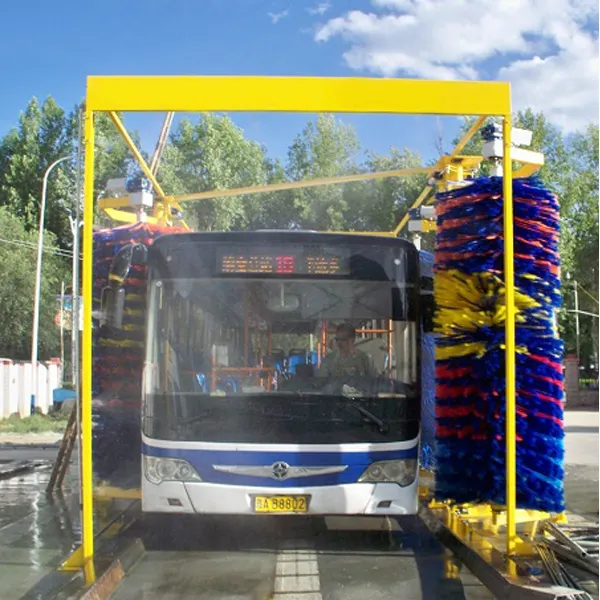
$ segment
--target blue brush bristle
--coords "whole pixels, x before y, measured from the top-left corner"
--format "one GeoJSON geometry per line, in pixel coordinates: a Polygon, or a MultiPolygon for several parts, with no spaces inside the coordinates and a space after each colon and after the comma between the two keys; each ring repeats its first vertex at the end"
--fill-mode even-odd
{"type": "MultiPolygon", "coordinates": [[[[444,302],[438,302],[436,321],[441,328],[436,340],[438,354],[436,382],[436,497],[461,502],[486,501],[505,503],[505,335],[503,319],[498,320],[496,309],[503,304],[503,272],[504,248],[502,214],[502,178],[481,178],[462,188],[437,195],[438,233],[436,238],[435,273],[456,274],[436,281],[436,300],[443,296],[444,302]],[[455,290],[460,281],[467,281],[480,299],[467,298],[455,290]],[[451,327],[467,310],[483,316],[451,327]]],[[[536,178],[514,181],[515,288],[523,296],[517,300],[516,357],[517,505],[524,508],[558,512],[564,510],[563,469],[564,457],[562,343],[555,335],[553,316],[561,301],[558,257],[559,205],[557,199],[536,178]]]]}

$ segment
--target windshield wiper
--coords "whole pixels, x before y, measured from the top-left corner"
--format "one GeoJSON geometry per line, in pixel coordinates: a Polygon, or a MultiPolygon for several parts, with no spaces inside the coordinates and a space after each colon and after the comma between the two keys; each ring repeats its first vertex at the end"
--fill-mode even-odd
{"type": "Polygon", "coordinates": [[[303,398],[309,398],[314,397],[341,400],[344,404],[353,408],[358,412],[369,422],[376,425],[381,434],[385,434],[389,433],[390,427],[388,423],[382,420],[367,409],[347,396],[334,394],[309,393],[297,391],[299,392],[274,392],[277,393],[293,395],[303,398]]]}
{"type": "Polygon", "coordinates": [[[383,434],[389,433],[390,425],[386,422],[385,422],[355,401],[343,395],[334,397],[344,402],[348,406],[352,407],[362,415],[368,421],[376,425],[377,425],[379,431],[383,434]]]}

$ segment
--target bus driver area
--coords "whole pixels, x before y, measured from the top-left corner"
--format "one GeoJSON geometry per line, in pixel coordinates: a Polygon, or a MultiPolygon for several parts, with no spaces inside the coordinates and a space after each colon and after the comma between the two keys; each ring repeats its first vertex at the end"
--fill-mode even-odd
{"type": "Polygon", "coordinates": [[[418,253],[402,240],[390,240],[384,245],[369,237],[357,236],[350,241],[334,235],[295,232],[291,234],[262,232],[241,234],[189,234],[156,240],[149,251],[149,297],[144,392],[142,508],[148,512],[351,514],[415,514],[417,507],[417,467],[419,408],[417,361],[418,327],[418,253]],[[375,361],[361,346],[375,353],[375,361]]]}

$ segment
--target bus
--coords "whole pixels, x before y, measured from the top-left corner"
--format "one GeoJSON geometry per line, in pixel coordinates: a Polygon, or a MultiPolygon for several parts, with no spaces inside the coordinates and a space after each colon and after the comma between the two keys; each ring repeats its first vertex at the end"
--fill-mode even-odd
{"type": "MultiPolygon", "coordinates": [[[[344,515],[409,515],[417,513],[421,400],[421,336],[424,323],[431,318],[431,286],[422,283],[419,250],[405,239],[363,234],[339,234],[289,230],[275,231],[165,234],[140,253],[147,268],[147,303],[141,409],[141,484],[142,512],[148,513],[344,515]]],[[[122,313],[123,294],[102,301],[122,313]]]]}

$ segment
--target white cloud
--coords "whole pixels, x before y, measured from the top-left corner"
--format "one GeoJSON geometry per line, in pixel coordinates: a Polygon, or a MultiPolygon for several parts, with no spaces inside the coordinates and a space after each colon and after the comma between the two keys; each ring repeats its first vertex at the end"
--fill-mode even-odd
{"type": "Polygon", "coordinates": [[[332,19],[317,29],[314,40],[322,43],[340,37],[349,45],[343,57],[350,68],[389,77],[401,75],[441,79],[474,79],[482,76],[481,69],[493,65],[497,72],[492,76],[513,82],[513,97],[516,108],[531,106],[546,113],[557,123],[568,130],[598,119],[598,36],[585,27],[598,16],[598,0],[415,0],[371,0],[373,10],[369,12],[354,10],[332,19]]]}
{"type": "Polygon", "coordinates": [[[273,24],[276,24],[282,19],[289,15],[289,10],[284,10],[278,13],[270,13],[272,12],[267,13],[271,20],[273,24]]]}
{"type": "Polygon", "coordinates": [[[598,43],[590,40],[589,47],[582,53],[566,50],[561,51],[557,54],[544,58],[536,56],[527,60],[518,60],[499,70],[498,79],[511,81],[513,102],[516,107],[528,106],[537,111],[544,111],[548,118],[568,132],[584,128],[589,122],[598,122],[599,62],[598,54],[599,50],[598,43]]]}
{"type": "Polygon", "coordinates": [[[319,4],[312,8],[308,8],[307,11],[312,15],[323,15],[331,8],[331,4],[328,2],[322,2],[324,3],[319,3],[319,4]]]}

